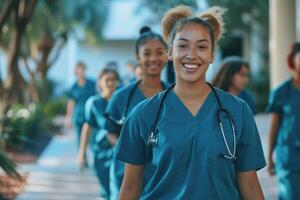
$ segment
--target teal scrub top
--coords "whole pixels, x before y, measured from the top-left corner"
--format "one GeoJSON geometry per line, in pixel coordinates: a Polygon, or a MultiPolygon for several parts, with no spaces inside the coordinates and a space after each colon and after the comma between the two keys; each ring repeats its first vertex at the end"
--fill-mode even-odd
{"type": "Polygon", "coordinates": [[[91,97],[87,100],[85,107],[85,117],[86,123],[88,123],[92,128],[92,137],[91,146],[94,152],[99,152],[97,153],[104,152],[102,151],[108,149],[112,148],[108,141],[103,141],[106,140],[106,130],[104,129],[105,121],[104,113],[106,109],[108,102],[108,101],[99,95],[96,95],[91,97]]]}
{"type": "Polygon", "coordinates": [[[300,170],[300,90],[293,85],[292,80],[288,80],[283,83],[272,91],[269,98],[269,102],[266,111],[272,113],[276,113],[280,115],[280,123],[278,129],[278,134],[277,134],[275,150],[276,154],[276,170],[284,169],[289,171],[300,170]]]}
{"type": "Polygon", "coordinates": [[[85,104],[88,98],[96,94],[95,83],[96,82],[87,79],[85,84],[82,86],[78,85],[77,81],[73,86],[72,86],[67,95],[68,95],[68,98],[74,100],[75,102],[75,106],[74,104],[72,119],[73,123],[78,124],[83,124],[85,121],[85,104]]]}
{"type": "MultiPolygon", "coordinates": [[[[219,89],[215,89],[223,105],[231,114],[235,123],[237,143],[237,160],[233,161],[224,158],[219,155],[222,153],[228,154],[220,131],[218,127],[216,115],[218,107],[217,101],[212,91],[208,96],[196,116],[192,115],[175,93],[171,90],[166,97],[161,109],[157,126],[158,134],[158,145],[153,147],[146,144],[149,135],[153,128],[156,113],[158,110],[158,104],[163,93],[161,93],[150,99],[144,101],[134,108],[129,117],[122,130],[116,150],[115,155],[116,159],[132,164],[137,165],[151,164],[154,168],[154,173],[142,192],[141,199],[200,199],[204,198],[209,199],[240,199],[237,183],[237,172],[243,172],[261,169],[266,165],[259,135],[253,116],[252,112],[247,104],[243,101],[219,89]]],[[[225,133],[231,152],[233,148],[233,139],[229,121],[222,117],[225,133]]]]}
{"type": "MultiPolygon", "coordinates": [[[[139,88],[139,87],[134,88],[136,82],[134,82],[117,90],[112,96],[107,107],[106,112],[107,114],[117,120],[120,120],[123,116],[124,113],[125,107],[129,98],[130,92],[133,90],[132,96],[130,100],[129,105],[127,109],[127,113],[126,114],[128,115],[130,112],[137,104],[146,99],[146,98],[143,93],[139,88]]],[[[115,123],[110,120],[106,120],[105,123],[105,129],[110,133],[117,133],[117,127],[115,123]]]]}

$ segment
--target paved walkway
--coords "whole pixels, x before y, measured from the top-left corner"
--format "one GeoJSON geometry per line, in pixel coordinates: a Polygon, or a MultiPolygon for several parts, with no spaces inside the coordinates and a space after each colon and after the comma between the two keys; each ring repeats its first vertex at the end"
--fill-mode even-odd
{"type": "MultiPolygon", "coordinates": [[[[25,191],[17,200],[85,200],[99,200],[98,193],[98,186],[97,181],[90,169],[81,174],[80,175],[76,161],[76,148],[75,139],[71,133],[67,133],[64,135],[55,136],[40,158],[37,164],[23,166],[23,169],[30,172],[29,176],[28,185],[25,191]]],[[[277,199],[276,196],[277,190],[275,178],[268,175],[265,168],[259,171],[259,178],[265,195],[267,200],[277,199]]],[[[270,120],[267,115],[258,115],[256,118],[257,124],[260,132],[265,153],[267,152],[267,137],[269,128],[270,120]]]]}
{"type": "Polygon", "coordinates": [[[72,133],[67,133],[64,135],[55,136],[45,150],[36,164],[22,166],[23,170],[29,172],[28,186],[25,188],[25,192],[16,199],[18,200],[100,200],[98,193],[98,183],[91,169],[86,170],[82,173],[79,173],[79,169],[77,164],[76,145],[75,138],[72,133]]]}
{"type": "MultiPolygon", "coordinates": [[[[276,200],[277,198],[277,191],[276,178],[274,177],[270,177],[265,167],[261,170],[258,173],[259,178],[266,200],[276,200]]],[[[257,125],[261,138],[265,155],[265,158],[267,158],[268,146],[268,136],[270,125],[270,116],[265,114],[261,114],[256,116],[256,121],[257,125]]]]}

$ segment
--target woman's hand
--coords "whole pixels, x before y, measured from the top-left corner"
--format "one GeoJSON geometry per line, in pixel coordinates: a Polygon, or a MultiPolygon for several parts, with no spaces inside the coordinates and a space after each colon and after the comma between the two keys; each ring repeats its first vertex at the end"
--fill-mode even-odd
{"type": "Polygon", "coordinates": [[[80,150],[78,156],[78,163],[80,171],[83,171],[85,164],[84,152],[80,150]]]}
{"type": "Polygon", "coordinates": [[[273,158],[269,158],[269,160],[268,164],[267,169],[270,175],[271,176],[275,175],[275,164],[273,158]]]}

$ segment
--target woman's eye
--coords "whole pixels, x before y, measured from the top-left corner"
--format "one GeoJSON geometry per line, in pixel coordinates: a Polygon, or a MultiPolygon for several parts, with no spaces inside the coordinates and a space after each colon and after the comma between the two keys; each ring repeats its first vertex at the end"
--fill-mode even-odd
{"type": "Polygon", "coordinates": [[[207,49],[207,47],[205,46],[198,46],[198,49],[205,50],[203,49],[207,49]]]}
{"type": "Polygon", "coordinates": [[[181,44],[177,46],[180,48],[186,48],[188,46],[184,44],[181,44]]]}

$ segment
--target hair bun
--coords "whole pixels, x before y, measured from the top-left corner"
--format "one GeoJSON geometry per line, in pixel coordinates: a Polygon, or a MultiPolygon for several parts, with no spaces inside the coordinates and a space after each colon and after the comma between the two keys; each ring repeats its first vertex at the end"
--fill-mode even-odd
{"type": "Polygon", "coordinates": [[[142,26],[144,27],[140,28],[140,32],[139,30],[140,35],[147,33],[152,32],[151,28],[148,26],[142,26]]]}
{"type": "Polygon", "coordinates": [[[207,11],[204,12],[199,14],[199,17],[207,21],[213,28],[215,33],[215,38],[217,42],[220,38],[221,38],[224,31],[224,26],[225,24],[223,20],[223,16],[227,10],[227,9],[216,6],[212,6],[214,7],[210,7],[207,11]]]}
{"type": "Polygon", "coordinates": [[[162,19],[162,31],[163,37],[165,41],[168,41],[169,35],[171,32],[176,23],[180,18],[192,16],[192,8],[187,6],[181,5],[171,9],[167,12],[165,13],[163,18],[162,19]]]}

